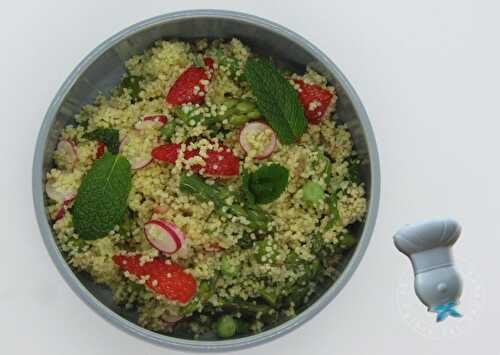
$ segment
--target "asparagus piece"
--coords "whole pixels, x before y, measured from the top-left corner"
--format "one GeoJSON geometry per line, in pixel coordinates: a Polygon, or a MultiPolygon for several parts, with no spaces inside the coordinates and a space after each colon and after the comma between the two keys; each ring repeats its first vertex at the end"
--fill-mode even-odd
{"type": "Polygon", "coordinates": [[[192,175],[182,174],[180,182],[180,191],[191,194],[201,201],[212,201],[217,212],[229,219],[233,217],[244,217],[249,224],[245,223],[250,229],[261,231],[267,231],[270,218],[260,207],[243,201],[240,195],[231,191],[226,188],[219,185],[209,185],[200,177],[196,175],[192,175]],[[234,197],[234,201],[231,205],[225,201],[230,197],[234,197]]]}

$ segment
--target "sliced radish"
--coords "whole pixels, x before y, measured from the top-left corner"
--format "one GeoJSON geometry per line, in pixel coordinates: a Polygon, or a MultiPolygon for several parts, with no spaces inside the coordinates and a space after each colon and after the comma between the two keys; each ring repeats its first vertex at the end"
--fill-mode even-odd
{"type": "Polygon", "coordinates": [[[150,151],[138,152],[133,154],[126,152],[126,147],[131,141],[131,137],[125,136],[122,140],[119,147],[119,152],[123,154],[129,161],[133,170],[138,170],[148,165],[153,159],[150,151]]]}
{"type": "Polygon", "coordinates": [[[56,221],[63,218],[65,214],[66,211],[71,204],[74,200],[76,196],[73,196],[73,197],[67,200],[64,200],[63,205],[58,211],[54,219],[56,221]]]}
{"type": "Polygon", "coordinates": [[[58,144],[56,150],[58,154],[66,159],[70,165],[72,165],[76,162],[77,158],[77,148],[76,144],[72,141],[67,139],[62,139],[58,144]]]}
{"type": "Polygon", "coordinates": [[[59,189],[58,189],[54,186],[53,181],[48,181],[46,184],[46,192],[48,197],[53,200],[57,202],[63,203],[66,201],[70,201],[75,198],[77,192],[72,190],[66,191],[59,189]]]}
{"type": "Polygon", "coordinates": [[[168,117],[166,115],[160,114],[155,114],[153,115],[146,115],[142,117],[142,119],[135,124],[135,128],[139,130],[141,130],[151,128],[160,128],[165,125],[168,121],[168,117]]]}
{"type": "Polygon", "coordinates": [[[256,150],[255,159],[263,159],[268,157],[272,154],[276,147],[277,143],[276,133],[266,124],[260,121],[253,121],[245,124],[240,133],[240,144],[242,148],[247,154],[252,150],[256,150]],[[263,134],[268,131],[271,132],[269,137],[266,137],[266,141],[264,142],[262,146],[255,146],[251,139],[256,137],[258,135],[263,134]]]}
{"type": "Polygon", "coordinates": [[[218,252],[224,249],[217,243],[212,243],[206,246],[205,245],[205,250],[211,252],[218,252]]]}
{"type": "Polygon", "coordinates": [[[137,170],[141,169],[145,167],[150,163],[151,163],[152,159],[151,155],[144,154],[139,156],[129,158],[130,164],[131,162],[131,167],[133,170],[137,170]]]}
{"type": "Polygon", "coordinates": [[[146,223],[144,227],[145,234],[147,239],[152,246],[161,251],[168,254],[172,254],[179,250],[185,240],[184,234],[173,224],[164,220],[156,219],[158,220],[152,220],[146,223]]]}

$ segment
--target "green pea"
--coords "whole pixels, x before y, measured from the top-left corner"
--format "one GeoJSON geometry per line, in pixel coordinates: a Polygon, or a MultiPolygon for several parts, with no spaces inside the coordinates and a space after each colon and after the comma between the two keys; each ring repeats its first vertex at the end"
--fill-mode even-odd
{"type": "Polygon", "coordinates": [[[252,111],[246,114],[247,119],[256,119],[261,117],[262,116],[260,112],[256,110],[255,110],[253,111],[252,111]]]}
{"type": "Polygon", "coordinates": [[[236,105],[236,109],[241,113],[246,113],[250,112],[255,109],[255,104],[251,102],[247,101],[241,101],[236,105]]]}
{"type": "Polygon", "coordinates": [[[228,256],[224,256],[221,261],[221,271],[226,275],[230,276],[234,276],[238,274],[240,270],[240,266],[239,263],[235,263],[230,260],[228,256]]]}
{"type": "Polygon", "coordinates": [[[233,115],[229,118],[229,122],[234,125],[241,125],[245,123],[246,123],[247,119],[248,118],[244,115],[233,115]]]}
{"type": "Polygon", "coordinates": [[[323,188],[319,183],[312,181],[308,181],[303,187],[303,195],[302,197],[305,202],[314,204],[320,201],[324,198],[325,193],[323,188]]]}
{"type": "Polygon", "coordinates": [[[238,100],[234,99],[226,99],[223,104],[225,105],[227,109],[230,109],[236,106],[239,102],[238,100]]]}
{"type": "Polygon", "coordinates": [[[216,332],[219,337],[224,338],[229,338],[235,335],[237,328],[237,324],[232,316],[228,315],[225,315],[218,319],[218,320],[216,324],[216,332]]]}

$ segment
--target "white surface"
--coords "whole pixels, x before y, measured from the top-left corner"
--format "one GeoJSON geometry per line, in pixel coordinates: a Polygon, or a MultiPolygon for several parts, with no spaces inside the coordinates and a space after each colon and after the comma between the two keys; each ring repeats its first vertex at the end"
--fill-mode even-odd
{"type": "Polygon", "coordinates": [[[498,91],[500,54],[498,43],[500,5],[495,1],[422,0],[418,1],[287,1],[287,5],[277,1],[90,1],[4,1],[0,5],[1,78],[0,83],[1,115],[4,126],[1,133],[2,162],[0,216],[3,225],[0,252],[0,353],[6,354],[157,354],[174,353],[137,340],[114,328],[88,309],[65,284],[50,261],[39,236],[31,202],[31,167],[35,137],[49,103],[63,81],[80,59],[104,39],[132,23],[158,14],[182,9],[211,7],[245,11],[276,21],[303,35],[325,51],[343,71],[357,90],[370,116],[379,144],[382,168],[382,198],[377,226],[366,256],[352,279],[332,304],[311,321],[291,334],[264,346],[240,352],[244,354],[484,354],[497,352],[500,288],[498,281],[500,192],[498,91]],[[403,224],[424,218],[448,215],[457,218],[463,224],[463,236],[454,248],[464,275],[465,293],[461,309],[466,317],[460,320],[451,319],[438,327],[411,292],[411,268],[407,260],[392,245],[392,234],[403,224]],[[455,337],[439,334],[441,330],[459,332],[455,337]],[[420,335],[430,328],[431,334],[420,335]]]}

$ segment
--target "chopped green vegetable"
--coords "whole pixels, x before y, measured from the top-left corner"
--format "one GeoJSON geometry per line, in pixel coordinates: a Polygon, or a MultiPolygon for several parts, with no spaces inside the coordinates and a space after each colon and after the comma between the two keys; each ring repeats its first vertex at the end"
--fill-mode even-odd
{"type": "Polygon", "coordinates": [[[237,325],[233,317],[229,315],[225,315],[221,317],[217,320],[216,327],[216,331],[218,336],[224,338],[229,338],[235,335],[237,329],[237,325]]]}
{"type": "Polygon", "coordinates": [[[195,108],[189,105],[185,106],[179,106],[175,107],[173,111],[176,116],[182,120],[185,124],[190,126],[194,126],[199,122],[204,119],[203,115],[195,113],[195,108]]]}
{"type": "Polygon", "coordinates": [[[240,126],[252,119],[261,117],[260,113],[257,109],[255,103],[251,101],[243,99],[238,100],[236,99],[230,98],[225,100],[223,104],[227,109],[224,113],[223,118],[227,118],[230,124],[237,126],[240,126]]]}
{"type": "Polygon", "coordinates": [[[104,237],[117,225],[123,220],[123,216],[127,208],[127,201],[131,185],[132,176],[130,164],[125,157],[106,152],[102,158],[94,162],[91,168],[84,177],[80,186],[72,209],[73,215],[73,220],[75,231],[81,239],[90,240],[98,239],[104,237]]]}
{"type": "Polygon", "coordinates": [[[277,305],[279,295],[278,290],[274,289],[271,290],[267,289],[263,289],[265,290],[261,290],[260,293],[261,297],[272,307],[276,307],[277,305]]]}
{"type": "Polygon", "coordinates": [[[324,199],[325,194],[324,191],[323,187],[318,183],[314,181],[309,181],[303,186],[303,190],[302,199],[307,203],[311,204],[315,204],[324,199]]]}
{"type": "Polygon", "coordinates": [[[229,119],[229,123],[233,124],[234,125],[242,125],[248,121],[247,117],[243,115],[231,115],[229,119]]]}
{"type": "Polygon", "coordinates": [[[161,128],[161,134],[162,138],[168,141],[174,135],[177,124],[175,120],[173,119],[171,120],[169,120],[165,126],[161,128]]]}
{"type": "Polygon", "coordinates": [[[246,177],[244,174],[243,185],[243,189],[246,195],[250,192],[254,197],[256,204],[264,204],[269,203],[275,200],[285,191],[288,184],[289,173],[286,168],[278,164],[271,164],[260,168],[246,177]]]}
{"type": "Polygon", "coordinates": [[[132,75],[128,72],[123,78],[120,85],[121,90],[127,90],[132,100],[132,102],[136,102],[140,100],[140,95],[139,95],[141,90],[140,83],[144,78],[140,76],[136,76],[132,75]]]}
{"type": "Polygon", "coordinates": [[[340,220],[340,215],[337,206],[337,192],[333,192],[331,196],[328,199],[329,210],[330,218],[326,226],[327,231],[334,227],[336,223],[340,220]]]}
{"type": "Polygon", "coordinates": [[[299,100],[297,92],[291,84],[283,77],[279,71],[272,67],[270,63],[264,60],[257,58],[252,58],[247,61],[245,68],[245,77],[249,81],[253,95],[257,98],[257,107],[274,130],[283,144],[291,144],[302,136],[307,126],[307,121],[304,114],[304,110],[299,100]]]}
{"type": "Polygon", "coordinates": [[[356,245],[357,243],[357,239],[351,234],[344,234],[340,240],[340,242],[341,246],[347,249],[352,247],[356,245]]]}
{"type": "Polygon", "coordinates": [[[228,218],[234,217],[243,217],[248,223],[248,227],[255,230],[266,231],[270,220],[269,216],[261,209],[257,206],[244,201],[239,195],[219,185],[209,185],[200,177],[196,175],[192,175],[182,174],[180,182],[180,190],[186,193],[192,194],[201,201],[212,201],[218,213],[228,218]],[[233,197],[236,201],[231,204],[227,203],[226,198],[233,197]]]}
{"type": "Polygon", "coordinates": [[[119,151],[120,140],[119,142],[119,131],[115,129],[109,128],[99,128],[95,130],[84,134],[82,138],[90,140],[95,140],[104,143],[111,154],[117,155],[119,151]]]}

